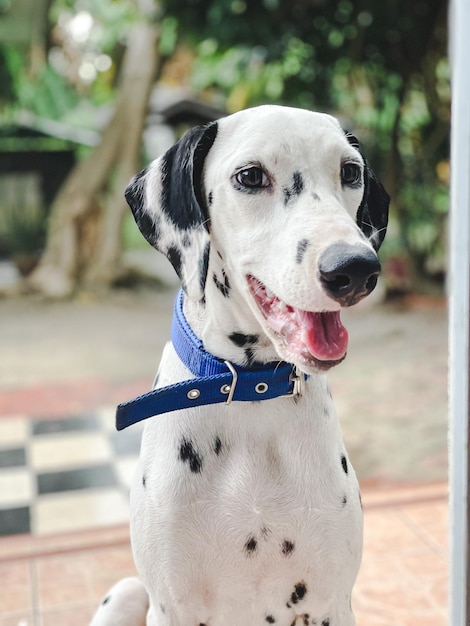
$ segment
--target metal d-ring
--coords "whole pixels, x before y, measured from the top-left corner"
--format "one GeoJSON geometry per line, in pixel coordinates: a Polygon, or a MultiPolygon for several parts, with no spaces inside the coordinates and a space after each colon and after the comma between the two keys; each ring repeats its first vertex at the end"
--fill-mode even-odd
{"type": "Polygon", "coordinates": [[[235,390],[237,382],[238,376],[236,371],[232,364],[228,361],[224,361],[224,363],[227,367],[232,375],[232,381],[230,385],[224,385],[220,388],[222,393],[228,393],[228,396],[226,402],[227,405],[231,404],[235,390]]]}
{"type": "Polygon", "coordinates": [[[293,383],[293,388],[291,393],[287,394],[289,396],[300,397],[303,395],[305,388],[305,378],[303,373],[296,367],[294,367],[289,377],[289,381],[293,383]]]}

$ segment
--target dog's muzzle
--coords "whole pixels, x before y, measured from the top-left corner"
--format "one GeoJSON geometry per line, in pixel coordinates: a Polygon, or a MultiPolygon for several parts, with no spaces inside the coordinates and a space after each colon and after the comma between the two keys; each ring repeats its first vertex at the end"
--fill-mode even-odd
{"type": "Polygon", "coordinates": [[[320,281],[327,295],[342,306],[350,306],[355,304],[372,292],[376,285],[381,268],[378,258],[374,251],[362,244],[354,245],[338,242],[327,247],[319,258],[319,275],[320,281]]]}

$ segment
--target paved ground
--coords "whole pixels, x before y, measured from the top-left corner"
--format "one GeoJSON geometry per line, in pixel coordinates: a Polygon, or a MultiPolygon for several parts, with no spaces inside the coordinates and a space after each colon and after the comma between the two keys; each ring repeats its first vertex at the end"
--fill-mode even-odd
{"type": "MultiPolygon", "coordinates": [[[[414,482],[446,479],[447,451],[446,399],[447,353],[446,309],[442,301],[414,299],[411,303],[373,307],[346,312],[343,317],[350,334],[349,358],[330,375],[331,385],[343,428],[347,447],[361,480],[384,482],[414,482]]],[[[168,337],[174,289],[161,290],[121,291],[103,299],[89,295],[70,302],[52,303],[33,297],[0,300],[0,415],[24,412],[44,416],[43,406],[59,411],[85,403],[111,403],[125,399],[150,387],[163,345],[168,337]]]]}

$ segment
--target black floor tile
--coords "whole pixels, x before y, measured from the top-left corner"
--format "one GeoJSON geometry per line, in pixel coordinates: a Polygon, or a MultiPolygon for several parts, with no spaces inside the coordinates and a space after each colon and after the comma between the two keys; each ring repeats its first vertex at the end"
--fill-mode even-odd
{"type": "Polygon", "coordinates": [[[29,507],[17,507],[19,508],[6,509],[0,510],[0,536],[28,533],[31,533],[30,520],[30,511],[29,507]]]}
{"type": "Polygon", "coordinates": [[[64,433],[74,431],[96,431],[99,425],[97,416],[92,414],[85,414],[83,415],[74,415],[62,418],[50,419],[36,419],[32,421],[32,427],[33,435],[60,433],[64,433]]]}
{"type": "Polygon", "coordinates": [[[96,465],[98,466],[56,472],[42,473],[37,475],[37,483],[38,495],[75,490],[99,487],[111,487],[117,485],[117,481],[113,469],[110,465],[96,465]]]}
{"type": "Polygon", "coordinates": [[[11,448],[7,449],[0,450],[0,468],[17,467],[26,465],[25,448],[11,448]]]}

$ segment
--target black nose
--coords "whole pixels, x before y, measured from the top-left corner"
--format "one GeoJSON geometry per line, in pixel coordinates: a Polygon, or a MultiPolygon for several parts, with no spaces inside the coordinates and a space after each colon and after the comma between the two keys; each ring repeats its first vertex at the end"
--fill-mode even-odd
{"type": "Polygon", "coordinates": [[[322,254],[319,261],[319,275],[322,286],[329,296],[343,306],[351,306],[372,292],[376,285],[381,268],[377,256],[374,251],[362,244],[354,245],[338,242],[329,246],[322,254]]]}

